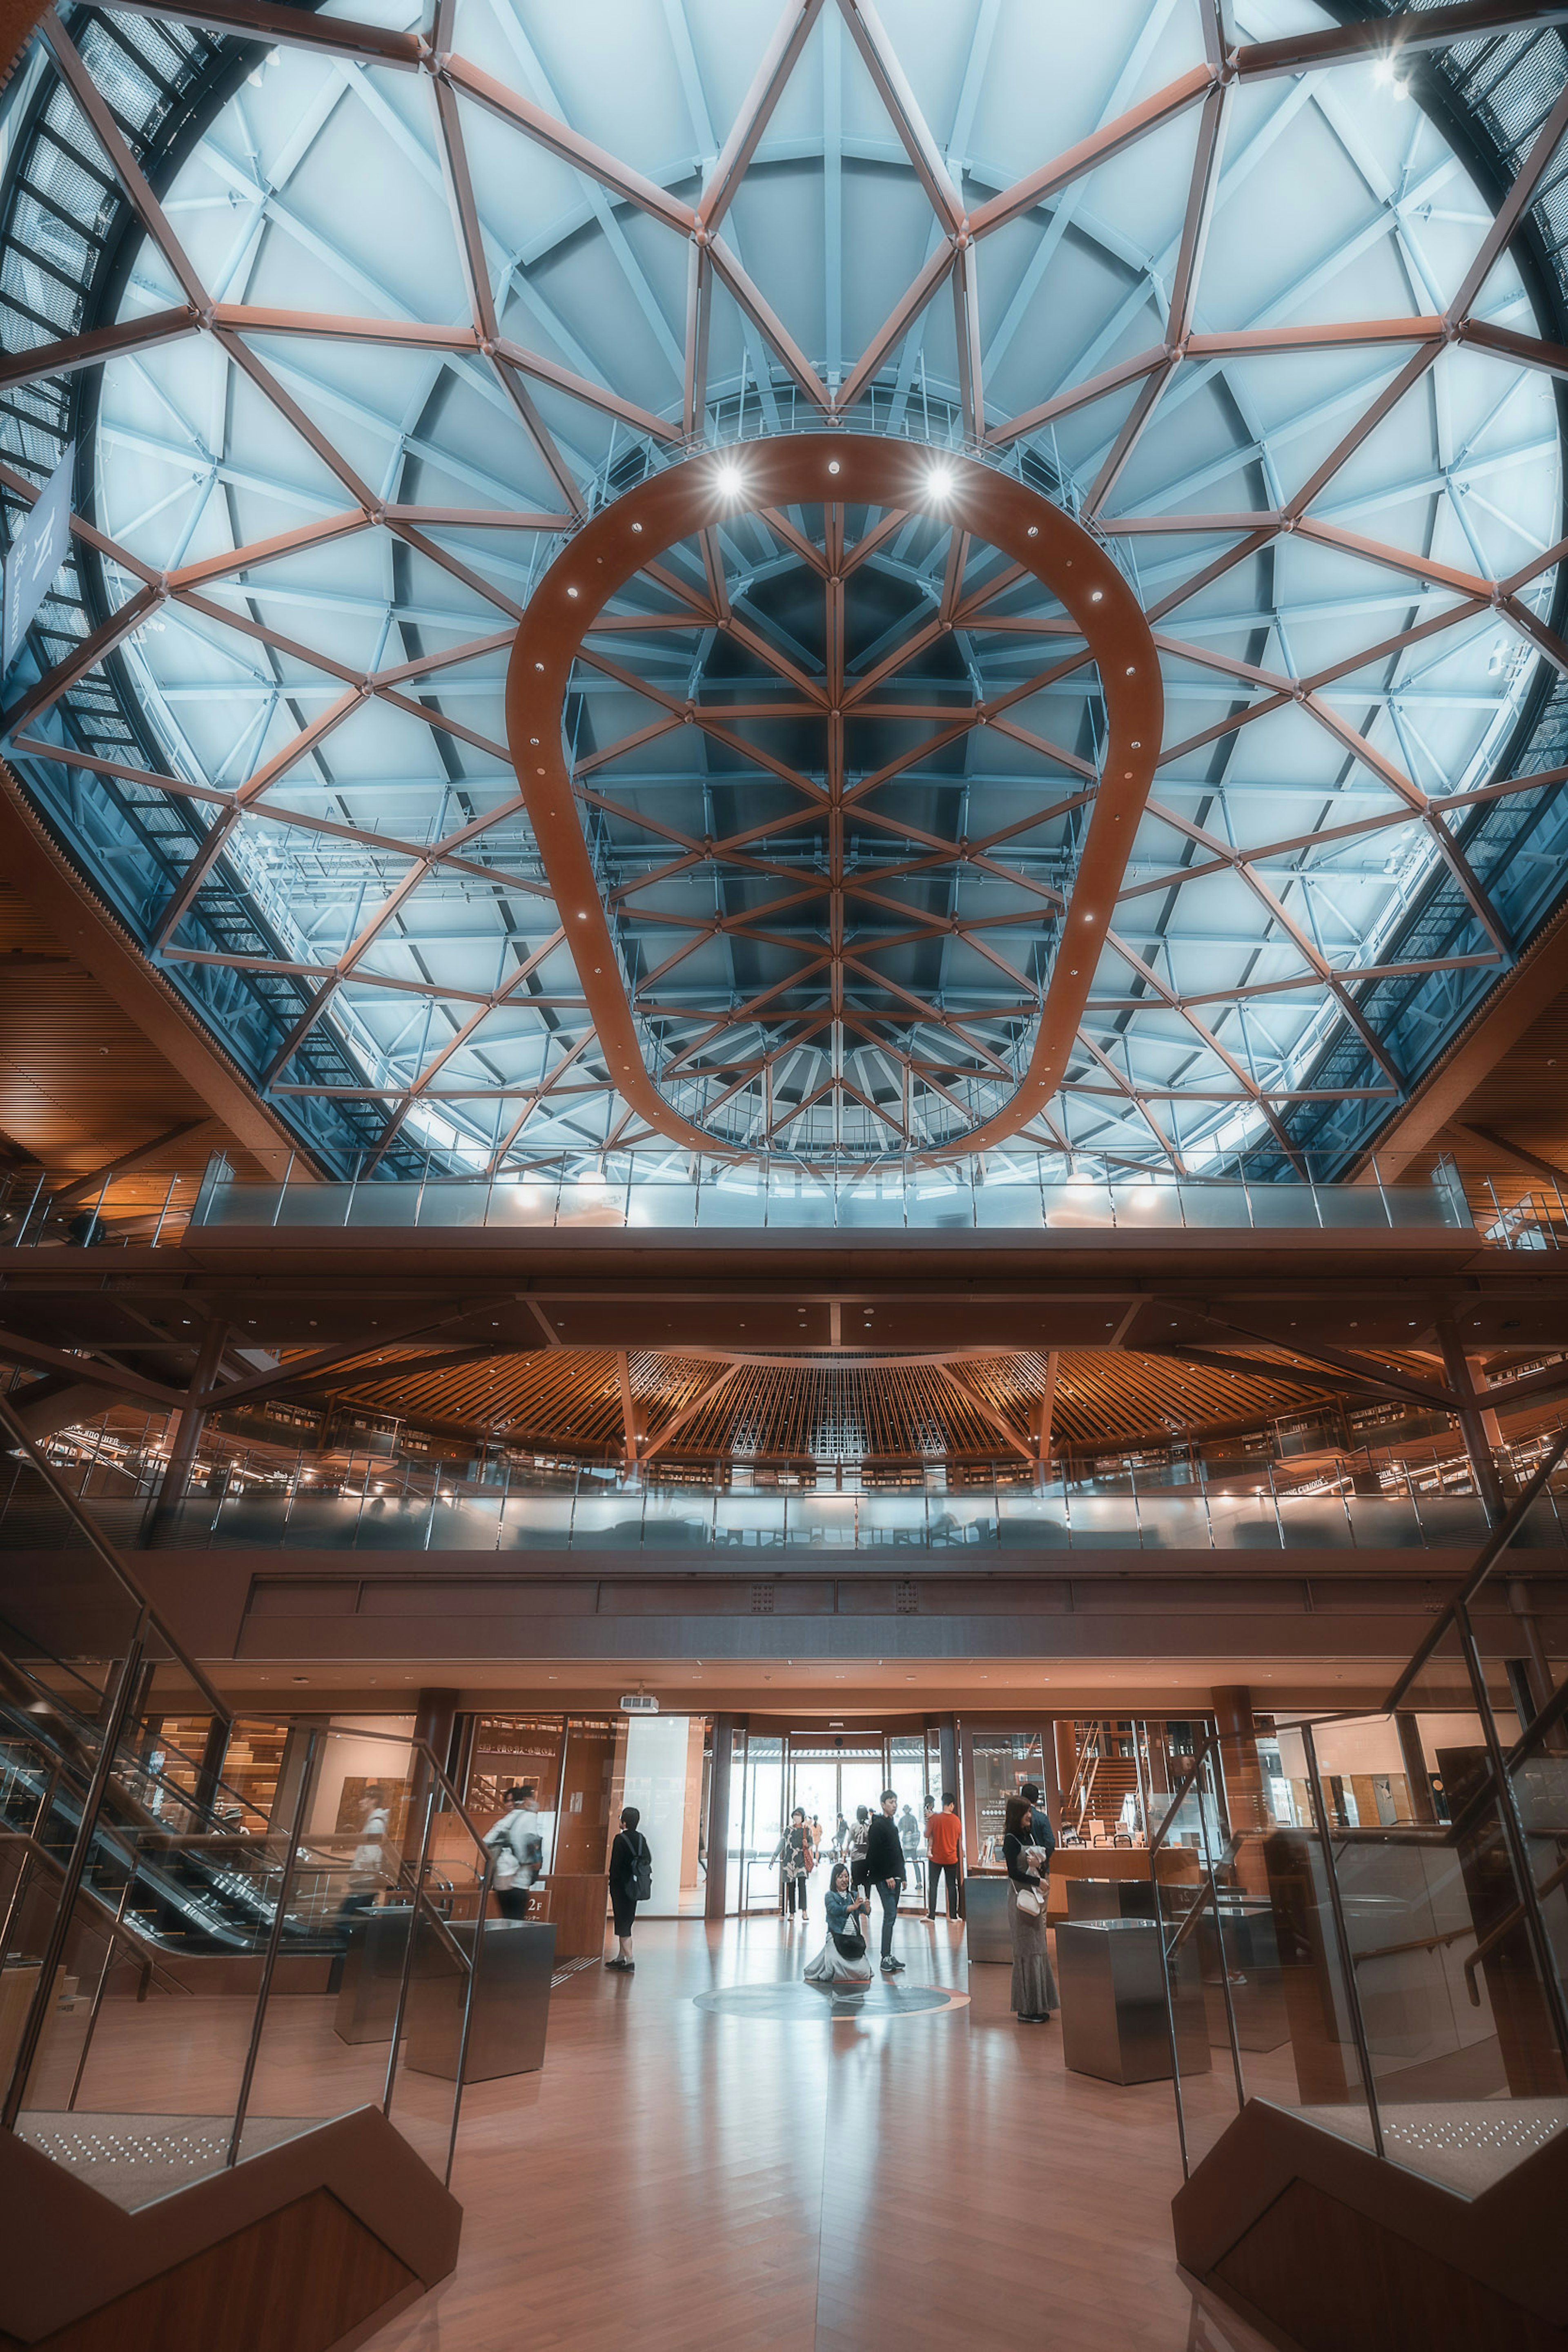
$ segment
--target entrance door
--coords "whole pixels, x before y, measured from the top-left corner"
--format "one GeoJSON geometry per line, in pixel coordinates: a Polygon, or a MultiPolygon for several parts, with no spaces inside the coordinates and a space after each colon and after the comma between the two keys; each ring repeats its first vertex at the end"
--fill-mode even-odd
{"type": "Polygon", "coordinates": [[[925,1801],[935,1766],[923,1736],[861,1732],[844,1739],[810,1733],[753,1735],[747,1741],[744,1767],[736,1759],[730,1838],[729,1908],[739,1913],[776,1910],[781,1906],[782,1885],[778,1853],[788,1822],[798,1805],[821,1823],[822,1866],[816,1884],[825,1888],[827,1870],[842,1855],[860,1805],[875,1813],[884,1787],[895,1787],[899,1799],[898,1821],[912,1895],[924,1891],[924,1849],[920,1842],[925,1801]]]}
{"type": "Polygon", "coordinates": [[[849,1827],[854,1823],[857,1808],[863,1805],[871,1814],[877,1810],[886,1780],[885,1745],[880,1735],[858,1738],[840,1749],[792,1735],[789,1741],[789,1811],[798,1806],[821,1825],[821,1853],[824,1867],[845,1856],[849,1827]]]}

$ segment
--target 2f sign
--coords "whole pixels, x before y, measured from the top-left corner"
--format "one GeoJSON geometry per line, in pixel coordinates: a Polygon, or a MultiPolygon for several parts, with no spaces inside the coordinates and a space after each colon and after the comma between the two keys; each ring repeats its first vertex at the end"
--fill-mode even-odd
{"type": "Polygon", "coordinates": [[[68,446],[18,532],[5,561],[3,634],[0,637],[0,677],[9,672],[26,634],[67,554],[69,538],[70,498],[75,457],[74,445],[68,446]]]}

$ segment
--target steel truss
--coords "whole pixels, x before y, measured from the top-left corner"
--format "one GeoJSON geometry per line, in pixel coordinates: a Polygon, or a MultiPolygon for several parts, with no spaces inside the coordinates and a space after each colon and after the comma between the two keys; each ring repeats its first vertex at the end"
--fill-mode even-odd
{"type": "MultiPolygon", "coordinates": [[[[1243,91],[1295,78],[1332,114],[1333,68],[1535,35],[1563,13],[1481,0],[1265,44],[1231,40],[1218,0],[1202,0],[1205,57],[1160,89],[1132,91],[1091,135],[990,193],[936,136],[873,8],[847,0],[836,11],[931,214],[927,257],[864,349],[841,371],[809,354],[743,261],[736,201],[827,5],[792,0],[694,198],[598,146],[546,102],[543,69],[515,38],[531,96],[455,48],[454,0],[409,33],[232,0],[129,0],[121,14],[315,54],[395,133],[417,172],[438,176],[467,291],[465,323],[409,318],[383,289],[379,313],[291,310],[237,299],[194,266],[153,168],[156,142],[127,138],[94,16],[43,22],[49,67],[148,257],[139,310],[37,338],[0,362],[0,393],[31,434],[65,415],[69,388],[195,341],[224,368],[227,393],[309,454],[323,487],[305,521],[248,539],[235,526],[252,493],[304,499],[180,427],[227,513],[222,548],[157,564],[81,511],[76,546],[105,581],[105,609],[85,632],[47,616],[0,726],[11,754],[77,803],[115,787],[153,862],[144,920],[149,945],[195,986],[257,991],[270,1043],[251,1059],[298,1115],[369,1118],[381,1166],[414,1133],[493,1170],[538,1145],[601,1150],[646,1134],[578,974],[504,741],[462,717],[465,695],[489,695],[541,567],[618,484],[594,446],[653,453],[740,429],[873,417],[904,426],[931,316],[951,311],[953,442],[1049,468],[1060,430],[1088,420],[1101,437],[1061,493],[1134,562],[1175,709],[1186,697],[1212,714],[1166,741],[1144,838],[1168,845],[1154,874],[1129,867],[1056,1097],[1022,1132],[1071,1153],[1141,1146],[1173,1167],[1267,1133],[1299,1161],[1301,1106],[1336,1090],[1313,1039],[1360,1057],[1343,1104],[1397,1099],[1437,1045],[1380,1023],[1387,990],[1478,981],[1507,966],[1521,938],[1469,843],[1496,802],[1538,809],[1568,769],[1461,783],[1434,774],[1415,723],[1426,666],[1453,643],[1511,641],[1521,665],[1568,676],[1548,602],[1568,541],[1554,540],[1502,573],[1485,562],[1452,457],[1430,488],[1470,538],[1470,564],[1359,530],[1334,497],[1374,437],[1475,354],[1515,380],[1568,377],[1568,349],[1493,315],[1488,288],[1555,178],[1568,90],[1542,113],[1451,299],[1390,318],[1297,325],[1286,301],[1254,324],[1202,331],[1204,266],[1243,91]],[[1127,357],[1112,323],[1046,397],[1008,415],[989,394],[1010,320],[987,333],[982,279],[991,238],[1030,221],[1047,257],[1075,220],[1090,174],[1178,122],[1193,140],[1181,226],[1159,274],[1160,339],[1127,357]],[[484,215],[473,127],[483,116],[572,174],[679,381],[662,409],[527,343],[508,318],[528,268],[484,215]],[[1303,482],[1287,495],[1258,436],[1263,500],[1209,509],[1203,468],[1140,512],[1134,487],[1152,439],[1203,386],[1257,362],[1355,358],[1366,373],[1300,412],[1302,433],[1343,420],[1303,482]],[[1377,622],[1354,652],[1300,671],[1271,593],[1259,614],[1281,656],[1242,660],[1203,641],[1217,583],[1249,583],[1293,541],[1360,571],[1377,622]],[[373,716],[423,730],[447,779],[444,821],[422,837],[304,805],[331,784],[332,739],[373,716]],[[1333,743],[1358,814],[1239,840],[1225,799],[1255,727],[1288,711],[1333,743]],[[271,583],[362,536],[384,549],[392,587],[375,658],[347,661],[279,625],[271,583]],[[469,465],[473,503],[402,495],[454,386],[517,432],[530,456],[531,497],[469,465]],[[1380,848],[1463,910],[1415,954],[1389,951],[1390,920],[1320,918],[1350,845],[1380,848]],[[167,617],[256,710],[214,772],[182,740],[175,694],[134,653],[167,617]],[[1247,970],[1217,988],[1177,976],[1172,912],[1217,879],[1241,891],[1261,919],[1247,970]],[[360,853],[364,911],[326,956],[266,877],[301,849],[360,853]],[[353,348],[410,355],[428,371],[401,417],[335,395],[354,432],[329,432],[319,361],[353,348]],[[499,908],[497,970],[480,985],[437,968],[440,936],[402,928],[445,890],[499,908]],[[683,334],[674,338],[623,223],[685,247],[683,334]],[[141,743],[91,732],[83,702],[118,677],[157,708],[141,743]],[[709,382],[719,307],[739,320],[746,355],[738,394],[709,382]],[[429,97],[423,141],[375,94],[382,73],[415,76],[429,97]],[[1161,1114],[1168,1103],[1217,1106],[1182,1131],[1161,1114]],[[1269,1007],[1312,1010],[1274,1039],[1269,1007]],[[367,436],[393,444],[384,470],[366,464],[367,436]]],[[[602,681],[653,707],[644,724],[573,761],[580,797],[664,858],[612,883],[615,914],[704,859],[813,898],[817,845],[772,855],[768,826],[703,838],[630,809],[624,764],[685,722],[691,699],[604,649],[616,628],[704,664],[717,638],[768,684],[764,719],[737,702],[698,731],[786,784],[801,771],[764,751],[779,681],[814,714],[834,708],[936,730],[837,793],[896,855],[869,880],[829,832],[828,939],[784,989],[732,990],[720,1021],[671,1000],[689,942],[634,971],[641,1010],[714,1110],[735,1104],[730,1139],[758,1149],[831,1149],[852,1106],[864,1153],[932,1150],[1009,1090],[1040,991],[1015,903],[990,923],[963,896],[972,877],[1002,881],[1054,924],[1071,889],[1030,878],[1005,835],[1071,827],[1103,775],[1092,722],[1044,733],[1036,716],[1053,694],[1092,710],[1092,657],[1054,601],[951,529],[921,549],[902,509],[857,513],[829,499],[820,513],[768,512],[761,551],[713,530],[656,583],[664,602],[613,613],[587,655],[602,681]],[[977,839],[915,824],[885,788],[963,737],[981,721],[1055,780],[1018,824],[977,839]],[[787,560],[822,579],[823,653],[802,661],[746,612],[736,580],[787,560]],[[933,612],[855,665],[845,653],[843,589],[862,567],[866,582],[928,577],[933,612]],[[876,966],[877,987],[902,1003],[870,1021],[849,1004],[850,940],[831,929],[850,904],[902,927],[878,935],[937,971],[924,989],[876,966]],[[950,636],[966,695],[912,701],[907,666],[950,636]],[[946,908],[886,891],[921,870],[945,877],[946,908]],[[780,1068],[836,1028],[824,1069],[780,1068]],[[1009,664],[1054,636],[1056,657],[1017,678],[1009,664]]],[[[754,948],[789,902],[776,897],[703,925],[705,938],[754,948]]],[[[36,436],[0,478],[14,508],[29,502],[48,469],[36,436]]],[[[1406,247],[1416,190],[1385,199],[1406,247]]]]}

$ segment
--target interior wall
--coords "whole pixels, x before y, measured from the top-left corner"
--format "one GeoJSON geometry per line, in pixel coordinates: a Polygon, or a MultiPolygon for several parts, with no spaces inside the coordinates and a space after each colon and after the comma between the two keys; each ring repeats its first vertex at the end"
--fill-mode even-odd
{"type": "MultiPolygon", "coordinates": [[[[626,1725],[622,1806],[637,1806],[641,1815],[640,1827],[652,1853],[652,1894],[639,1907],[643,1916],[678,1916],[685,1852],[689,1790],[693,1782],[688,1762],[694,1727],[698,1735],[695,1786],[700,1796],[701,1774],[700,1719],[662,1715],[656,1717],[632,1717],[626,1725]]],[[[695,1831],[693,1834],[693,1885],[695,1878],[695,1831]]]]}

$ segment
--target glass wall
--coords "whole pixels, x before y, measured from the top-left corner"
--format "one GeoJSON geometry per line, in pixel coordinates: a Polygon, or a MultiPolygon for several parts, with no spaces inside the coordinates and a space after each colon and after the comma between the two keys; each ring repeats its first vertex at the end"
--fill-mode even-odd
{"type": "Polygon", "coordinates": [[[1013,1731],[977,1731],[972,1738],[974,1813],[977,1844],[970,1866],[982,1868],[1001,1866],[1001,1843],[1007,1801],[1030,1780],[1044,1789],[1046,1782],[1041,1729],[1036,1728],[1013,1731]]]}

